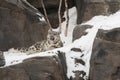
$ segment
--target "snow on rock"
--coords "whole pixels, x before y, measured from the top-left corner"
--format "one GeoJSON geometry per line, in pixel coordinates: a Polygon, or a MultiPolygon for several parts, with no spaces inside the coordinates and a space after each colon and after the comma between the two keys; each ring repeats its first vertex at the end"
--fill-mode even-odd
{"type": "MultiPolygon", "coordinates": [[[[40,53],[33,54],[31,55],[27,55],[23,53],[13,53],[5,52],[5,56],[6,64],[5,66],[7,66],[22,62],[24,59],[37,56],[46,56],[57,55],[55,54],[58,50],[66,53],[65,56],[66,54],[67,70],[67,74],[68,78],[73,77],[75,77],[75,73],[73,72],[77,71],[77,70],[86,72],[86,76],[84,76],[82,77],[86,80],[87,76],[89,75],[90,59],[92,51],[92,47],[94,39],[98,30],[99,29],[103,29],[107,30],[115,28],[120,27],[120,11],[119,11],[114,14],[107,16],[96,16],[92,18],[92,19],[85,23],[81,24],[82,25],[93,25],[93,27],[89,29],[88,29],[85,31],[89,33],[88,34],[84,36],[83,36],[79,39],[75,40],[72,44],[72,32],[76,24],[75,25],[76,21],[76,8],[74,7],[69,10],[70,12],[69,17],[70,15],[69,27],[68,31],[68,35],[66,38],[64,35],[65,26],[66,22],[63,22],[62,25],[62,29],[61,38],[64,43],[65,41],[64,47],[49,51],[40,53]],[[86,63],[84,65],[79,63],[75,63],[75,59],[77,59],[81,60],[86,63]],[[82,50],[77,52],[73,50],[73,48],[78,48],[76,49],[82,50]]],[[[81,74],[80,76],[82,76],[81,74]]]]}
{"type": "MultiPolygon", "coordinates": [[[[70,76],[75,77],[75,75],[74,71],[80,70],[78,71],[84,71],[86,72],[86,76],[84,76],[84,78],[85,80],[87,76],[88,78],[89,73],[90,63],[90,59],[92,52],[92,48],[94,40],[95,37],[98,30],[98,29],[102,29],[107,30],[115,28],[120,27],[120,11],[119,11],[114,14],[112,14],[108,16],[101,16],[103,15],[93,17],[92,19],[80,25],[92,25],[93,27],[89,29],[88,29],[85,31],[89,33],[88,34],[84,36],[83,36],[79,39],[78,39],[68,46],[69,42],[70,44],[71,39],[69,39],[70,37],[71,36],[72,38],[72,31],[75,26],[75,23],[73,28],[73,24],[70,23],[69,29],[72,29],[67,31],[69,31],[69,34],[67,35],[71,35],[67,37],[69,37],[69,38],[68,38],[63,35],[65,33],[62,33],[62,37],[60,37],[64,40],[62,41],[66,41],[66,45],[68,45],[61,51],[64,51],[64,49],[69,48],[69,50],[65,51],[66,55],[68,72],[67,73],[68,78],[72,77],[70,76]],[[81,60],[85,61],[85,66],[84,66],[81,64],[76,64],[75,61],[76,57],[78,59],[83,59],[81,60]],[[79,48],[83,51],[81,52],[74,52],[70,50],[72,48],[79,48]],[[85,54],[84,55],[84,56],[81,55],[85,54]],[[80,57],[81,56],[83,57],[80,57]]],[[[76,15],[72,15],[71,20],[70,18],[71,22],[70,20],[71,23],[73,19],[73,23],[74,23],[76,15]]],[[[75,8],[70,9],[72,10],[72,11],[75,11],[73,10],[72,9],[74,9],[75,8]]],[[[76,12],[74,12],[72,12],[74,13],[76,12]]],[[[63,24],[65,24],[64,22],[63,24]]],[[[64,32],[64,29],[63,30],[64,32]]]]}
{"type": "MultiPolygon", "coordinates": [[[[60,34],[63,44],[64,42],[64,46],[68,45],[72,43],[72,34],[73,30],[76,25],[77,15],[76,8],[74,7],[70,9],[69,10],[69,21],[68,34],[66,37],[65,34],[64,35],[66,28],[66,21],[65,21],[61,24],[62,28],[61,35],[60,34]]],[[[64,13],[65,15],[63,17],[67,18],[66,17],[66,10],[64,13]]],[[[56,29],[53,30],[57,31],[60,30],[58,29],[60,28],[56,29]]]]}
{"type": "Polygon", "coordinates": [[[106,30],[110,30],[111,29],[120,27],[120,21],[119,23],[120,19],[120,11],[119,11],[114,14],[112,14],[108,16],[101,16],[103,15],[93,17],[91,20],[85,23],[82,24],[85,24],[94,25],[94,27],[99,28],[106,30]]]}
{"type": "Polygon", "coordinates": [[[15,54],[17,53],[12,53],[4,52],[5,59],[6,65],[3,67],[7,66],[14,65],[22,62],[23,59],[27,58],[27,55],[22,53],[19,53],[15,54]]]}
{"type": "Polygon", "coordinates": [[[35,53],[35,54],[28,55],[25,53],[20,53],[15,50],[13,53],[8,51],[9,52],[4,52],[4,53],[6,64],[4,67],[17,64],[20,63],[24,62],[22,61],[28,58],[36,57],[41,56],[39,57],[46,56],[51,56],[56,55],[57,57],[56,53],[57,51],[56,50],[43,52],[39,53],[35,53]]]}

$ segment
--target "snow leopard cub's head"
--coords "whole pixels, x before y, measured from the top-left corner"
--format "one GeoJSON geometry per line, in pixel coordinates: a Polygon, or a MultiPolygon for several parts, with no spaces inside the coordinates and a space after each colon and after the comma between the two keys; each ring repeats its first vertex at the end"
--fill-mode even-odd
{"type": "Polygon", "coordinates": [[[60,33],[55,31],[51,31],[49,30],[48,32],[47,39],[49,43],[56,44],[61,41],[60,34],[60,33]]]}

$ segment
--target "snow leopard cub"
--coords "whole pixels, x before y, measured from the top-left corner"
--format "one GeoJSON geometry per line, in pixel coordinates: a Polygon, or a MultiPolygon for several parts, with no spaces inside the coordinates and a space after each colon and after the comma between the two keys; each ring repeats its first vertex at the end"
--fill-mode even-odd
{"type": "Polygon", "coordinates": [[[28,48],[22,48],[17,51],[23,52],[29,54],[40,52],[45,52],[43,51],[51,50],[57,48],[59,48],[63,46],[63,44],[60,37],[60,33],[58,32],[52,31],[48,31],[47,40],[44,40],[36,43],[28,48]]]}

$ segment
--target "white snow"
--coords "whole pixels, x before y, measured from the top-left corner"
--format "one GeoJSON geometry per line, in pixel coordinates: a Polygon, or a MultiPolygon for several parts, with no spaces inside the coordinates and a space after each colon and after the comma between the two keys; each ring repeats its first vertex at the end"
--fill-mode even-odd
{"type": "Polygon", "coordinates": [[[78,39],[73,42],[72,41],[72,32],[74,28],[76,25],[76,8],[74,7],[70,9],[69,8],[70,14],[69,13],[70,19],[68,36],[66,38],[64,35],[65,26],[66,22],[63,22],[62,25],[62,29],[61,38],[64,43],[65,41],[64,47],[49,51],[40,53],[33,54],[31,55],[27,55],[23,53],[13,53],[5,52],[5,56],[6,64],[5,66],[7,66],[19,63],[23,61],[24,59],[37,56],[47,56],[56,55],[57,50],[59,50],[66,53],[67,69],[67,75],[69,79],[71,77],[69,76],[75,77],[75,75],[73,71],[80,70],[82,70],[88,73],[87,74],[84,78],[86,78],[89,74],[90,63],[89,63],[92,51],[92,47],[94,39],[98,30],[99,29],[103,29],[107,30],[120,27],[120,11],[119,11],[114,14],[112,14],[108,16],[101,16],[103,15],[93,17],[92,19],[80,25],[87,25],[85,24],[93,25],[93,27],[86,30],[87,33],[88,31],[88,34],[78,39]],[[85,66],[80,64],[75,64],[75,58],[80,59],[81,59],[86,62],[85,66]],[[77,52],[71,51],[71,47],[72,48],[76,47],[74,48],[79,48],[83,51],[81,52],[77,52]],[[84,54],[84,56],[83,57],[79,57],[82,55],[84,54]],[[52,53],[49,53],[50,52],[52,53]]]}
{"type": "Polygon", "coordinates": [[[27,55],[22,53],[19,53],[15,54],[17,53],[12,53],[4,52],[5,59],[6,65],[5,66],[15,65],[16,64],[21,63],[23,59],[27,58],[27,55]]]}
{"type": "Polygon", "coordinates": [[[115,28],[120,27],[120,21],[119,23],[120,19],[120,11],[119,11],[114,14],[112,14],[108,16],[101,16],[103,15],[93,17],[91,20],[85,23],[82,24],[87,24],[94,25],[94,26],[105,30],[109,30],[115,28]]]}
{"type": "MultiPolygon", "coordinates": [[[[76,21],[77,17],[76,8],[74,7],[71,9],[69,9],[69,19],[70,17],[69,22],[68,33],[67,38],[64,33],[65,33],[66,25],[66,21],[62,23],[62,31],[61,35],[60,35],[63,42],[64,42],[64,46],[72,43],[72,34],[73,30],[76,25],[76,21]]],[[[66,12],[63,14],[65,14],[64,16],[66,19],[66,12]]]]}
{"type": "Polygon", "coordinates": [[[46,56],[51,56],[55,55],[58,56],[54,53],[55,51],[50,52],[48,51],[34,54],[28,55],[27,55],[24,53],[20,53],[15,50],[13,52],[9,52],[8,50],[8,52],[4,52],[5,59],[6,65],[2,67],[4,67],[17,64],[20,63],[24,62],[22,61],[24,60],[32,57],[36,57],[41,56],[39,57],[46,56]]]}

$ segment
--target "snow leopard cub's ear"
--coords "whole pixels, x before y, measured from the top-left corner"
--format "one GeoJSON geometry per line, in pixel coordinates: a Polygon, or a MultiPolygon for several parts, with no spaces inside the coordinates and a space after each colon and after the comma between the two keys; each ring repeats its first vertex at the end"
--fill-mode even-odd
{"type": "Polygon", "coordinates": [[[52,32],[52,30],[50,28],[48,31],[48,34],[51,34],[52,32]]]}

